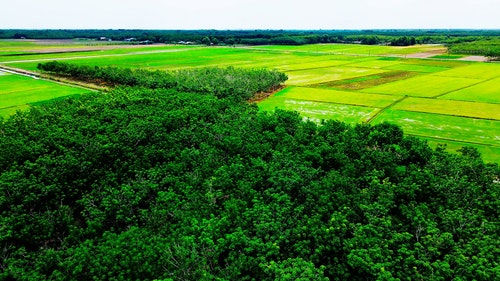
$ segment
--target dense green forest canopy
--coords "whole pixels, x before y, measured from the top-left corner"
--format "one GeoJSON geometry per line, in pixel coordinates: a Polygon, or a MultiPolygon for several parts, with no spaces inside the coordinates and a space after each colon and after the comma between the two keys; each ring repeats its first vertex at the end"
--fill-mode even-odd
{"type": "Polygon", "coordinates": [[[459,54],[482,55],[489,57],[492,60],[500,60],[500,38],[495,39],[483,40],[479,40],[471,42],[465,42],[454,44],[449,45],[449,53],[459,54]]]}
{"type": "MultiPolygon", "coordinates": [[[[386,123],[374,126],[362,124],[351,126],[332,120],[318,124],[305,120],[296,113],[287,111],[263,112],[245,100],[254,90],[242,95],[216,95],[231,83],[212,83],[213,91],[196,90],[196,79],[205,81],[201,70],[190,79],[178,79],[174,87],[119,86],[111,91],[61,99],[34,107],[0,122],[0,245],[3,249],[0,264],[0,280],[433,280],[500,280],[500,182],[500,170],[497,164],[485,164],[475,149],[463,148],[460,154],[449,154],[441,148],[433,151],[423,140],[406,136],[399,127],[386,123]]],[[[218,82],[235,78],[262,79],[250,70],[227,69],[218,71],[209,68],[207,75],[224,73],[218,82]]],[[[131,78],[145,73],[124,70],[131,78]]]]}

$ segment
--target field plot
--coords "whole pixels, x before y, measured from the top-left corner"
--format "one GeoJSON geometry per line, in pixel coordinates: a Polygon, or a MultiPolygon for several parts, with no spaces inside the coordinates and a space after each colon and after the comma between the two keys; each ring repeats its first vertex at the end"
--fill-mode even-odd
{"type": "Polygon", "coordinates": [[[28,104],[52,99],[65,96],[87,93],[89,90],[62,85],[49,81],[39,80],[24,76],[3,73],[5,74],[0,75],[0,97],[0,116],[6,117],[12,114],[17,110],[26,108],[28,104]]]}
{"type": "Polygon", "coordinates": [[[384,121],[400,125],[404,129],[405,133],[442,140],[456,141],[460,142],[493,146],[500,147],[500,121],[477,119],[436,114],[415,112],[399,110],[394,110],[388,109],[376,117],[373,122],[374,124],[384,122],[384,121]]]}
{"type": "Polygon", "coordinates": [[[402,110],[420,112],[434,113],[438,114],[459,116],[486,119],[500,120],[500,104],[497,104],[474,102],[459,101],[423,98],[415,98],[409,97],[390,108],[396,110],[402,110]]]}
{"type": "Polygon", "coordinates": [[[372,56],[373,59],[361,61],[362,62],[356,62],[348,64],[347,66],[353,67],[370,68],[374,68],[376,69],[389,67],[401,64],[403,62],[402,61],[398,59],[394,60],[385,60],[373,57],[372,56]]]}
{"type": "MultiPolygon", "coordinates": [[[[460,100],[466,101],[496,103],[500,104],[500,78],[496,78],[479,84],[456,91],[452,92],[439,98],[445,99],[460,100]]],[[[498,70],[500,72],[500,66],[498,70]]]]}
{"type": "Polygon", "coordinates": [[[438,66],[421,65],[413,64],[402,63],[400,64],[391,65],[387,67],[384,68],[387,69],[393,70],[408,71],[418,72],[427,73],[431,73],[443,71],[450,69],[448,67],[438,66]]]}
{"type": "Polygon", "coordinates": [[[263,110],[272,111],[278,108],[300,112],[302,116],[316,122],[318,122],[323,119],[338,119],[351,124],[365,122],[377,113],[381,109],[375,108],[340,104],[300,100],[291,99],[286,97],[278,97],[269,98],[259,103],[259,107],[263,110]]]}
{"type": "Polygon", "coordinates": [[[447,77],[464,77],[482,79],[488,79],[500,77],[500,64],[477,63],[462,67],[460,67],[445,71],[435,74],[436,75],[447,77]]]}
{"type": "Polygon", "coordinates": [[[465,57],[464,55],[445,54],[440,54],[442,55],[436,55],[431,57],[431,58],[436,59],[459,59],[465,57]]]}
{"type": "Polygon", "coordinates": [[[369,94],[354,92],[342,91],[318,88],[296,87],[289,87],[275,94],[274,97],[287,98],[297,100],[304,100],[320,102],[331,103],[354,105],[382,108],[388,106],[400,98],[401,97],[387,95],[369,94]]]}
{"type": "Polygon", "coordinates": [[[322,59],[324,60],[317,60],[317,57],[316,60],[312,61],[299,62],[295,61],[294,63],[290,63],[290,62],[279,65],[275,65],[275,69],[286,72],[290,71],[303,70],[322,68],[337,66],[346,64],[346,62],[342,60],[328,60],[322,59]]]}
{"type": "Polygon", "coordinates": [[[397,95],[405,95],[417,97],[435,97],[444,94],[469,86],[482,82],[480,79],[449,77],[445,77],[430,75],[423,75],[401,81],[394,82],[377,86],[363,90],[364,92],[397,95]]]}
{"type": "Polygon", "coordinates": [[[460,149],[465,146],[473,147],[477,149],[481,154],[483,159],[487,162],[499,162],[500,156],[500,147],[475,144],[461,142],[445,140],[439,140],[430,138],[426,139],[431,148],[436,148],[440,144],[446,145],[448,151],[456,152],[460,149]]]}
{"type": "MultiPolygon", "coordinates": [[[[432,45],[418,45],[409,47],[371,46],[351,44],[325,44],[294,46],[254,46],[218,47],[164,45],[148,46],[110,46],[86,47],[77,42],[61,42],[53,46],[29,42],[6,42],[0,40],[0,64],[35,71],[38,63],[56,60],[60,60],[81,65],[174,70],[209,66],[220,67],[268,68],[283,71],[288,75],[287,88],[258,103],[261,110],[273,110],[277,107],[297,111],[310,120],[337,119],[348,123],[389,121],[401,125],[406,133],[424,137],[432,143],[445,142],[453,149],[463,145],[472,145],[485,154],[484,159],[500,162],[500,64],[459,61],[459,56],[449,57],[444,46],[432,45]]],[[[78,89],[53,90],[46,84],[30,84],[36,80],[25,77],[31,83],[10,81],[8,75],[1,76],[0,113],[4,115],[41,98],[48,98],[85,91],[78,89]]]]}
{"type": "Polygon", "coordinates": [[[366,55],[366,56],[377,55],[398,55],[402,56],[409,54],[423,52],[446,52],[446,50],[443,46],[435,45],[417,45],[405,47],[383,46],[351,44],[317,44],[313,45],[291,46],[256,46],[251,48],[270,51],[303,52],[337,54],[366,55]]]}
{"type": "Polygon", "coordinates": [[[351,78],[371,75],[385,72],[383,70],[363,68],[347,67],[343,67],[341,66],[339,67],[321,68],[308,70],[298,71],[294,71],[288,72],[289,79],[287,82],[288,85],[292,85],[303,86],[316,84],[339,80],[347,79],[351,78]]]}

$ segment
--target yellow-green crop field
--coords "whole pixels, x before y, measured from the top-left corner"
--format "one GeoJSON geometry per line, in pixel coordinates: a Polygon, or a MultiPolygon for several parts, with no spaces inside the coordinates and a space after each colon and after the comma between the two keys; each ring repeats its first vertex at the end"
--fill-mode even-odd
{"type": "MultiPolygon", "coordinates": [[[[500,162],[500,64],[456,60],[462,56],[446,56],[444,47],[435,45],[423,45],[404,47],[327,44],[296,46],[259,46],[213,47],[164,45],[142,46],[85,46],[80,42],[70,42],[54,44],[47,43],[11,41],[0,41],[0,65],[34,71],[38,63],[54,60],[59,60],[82,65],[112,66],[171,70],[209,66],[277,69],[286,73],[289,78],[286,88],[259,103],[261,110],[287,109],[299,111],[304,117],[317,121],[324,119],[337,119],[351,124],[363,122],[370,123],[391,122],[400,125],[406,133],[427,139],[431,145],[446,143],[452,151],[466,145],[476,147],[487,161],[500,162]]],[[[0,75],[0,97],[12,95],[10,100],[16,100],[19,107],[38,99],[48,99],[52,94],[29,94],[32,89],[43,90],[36,80],[25,77],[26,81],[11,84],[0,75]],[[26,99],[21,95],[15,96],[8,91],[26,92],[26,99]]],[[[0,100],[0,108],[5,108],[9,99],[0,100]]],[[[5,109],[0,114],[7,115],[5,109]]]]}

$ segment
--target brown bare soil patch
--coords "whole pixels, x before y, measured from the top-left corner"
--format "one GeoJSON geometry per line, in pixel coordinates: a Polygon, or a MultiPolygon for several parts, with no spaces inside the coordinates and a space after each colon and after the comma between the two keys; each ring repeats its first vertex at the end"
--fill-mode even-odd
{"type": "Polygon", "coordinates": [[[392,72],[384,73],[351,79],[342,80],[324,83],[314,85],[312,86],[319,87],[331,87],[339,89],[348,90],[360,90],[383,84],[393,82],[410,78],[420,74],[416,72],[401,71],[396,72],[392,72]]]}
{"type": "Polygon", "coordinates": [[[465,61],[469,61],[484,62],[488,61],[488,58],[484,56],[467,56],[462,58],[456,59],[458,60],[465,61]]]}
{"type": "Polygon", "coordinates": [[[259,102],[280,91],[286,87],[285,85],[281,85],[279,86],[274,88],[269,91],[265,92],[260,92],[256,94],[250,99],[247,101],[251,103],[255,102],[259,102]]]}
{"type": "Polygon", "coordinates": [[[415,53],[411,54],[405,55],[405,58],[429,58],[438,55],[445,54],[446,52],[446,50],[442,49],[444,50],[435,50],[424,52],[415,53]]]}

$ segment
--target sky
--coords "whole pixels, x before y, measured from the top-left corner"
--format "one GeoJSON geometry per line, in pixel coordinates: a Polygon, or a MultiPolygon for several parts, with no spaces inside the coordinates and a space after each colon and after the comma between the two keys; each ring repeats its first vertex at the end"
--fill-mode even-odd
{"type": "Polygon", "coordinates": [[[500,29],[500,0],[323,0],[108,0],[0,0],[2,8],[0,14],[0,29],[177,29],[216,29],[220,30],[259,29],[432,29],[500,29]]]}

